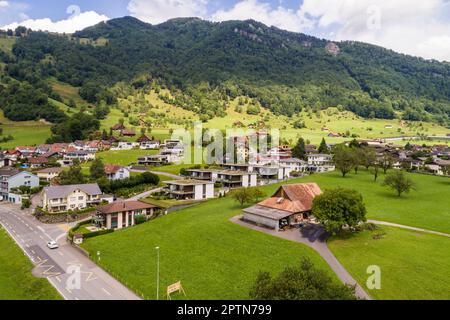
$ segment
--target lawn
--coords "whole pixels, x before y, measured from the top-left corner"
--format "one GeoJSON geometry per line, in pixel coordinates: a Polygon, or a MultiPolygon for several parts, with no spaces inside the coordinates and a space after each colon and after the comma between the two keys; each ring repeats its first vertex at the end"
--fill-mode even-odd
{"type": "MultiPolygon", "coordinates": [[[[263,270],[278,273],[286,266],[298,264],[302,257],[309,257],[319,267],[333,273],[320,256],[311,249],[301,244],[284,240],[236,225],[228,221],[232,217],[241,213],[241,209],[230,197],[210,201],[163,217],[142,225],[116,232],[112,234],[87,240],[82,246],[93,254],[100,250],[102,257],[100,265],[138,293],[144,293],[147,299],[155,299],[156,247],[160,246],[161,260],[161,273],[160,292],[165,292],[166,286],[181,280],[188,299],[247,299],[249,291],[257,276],[258,272],[263,270]]],[[[263,187],[267,194],[273,193],[277,186],[263,187]]]]}
{"type": "Polygon", "coordinates": [[[97,153],[97,158],[101,158],[105,164],[112,164],[126,166],[133,164],[138,164],[138,157],[149,155],[154,155],[159,151],[151,150],[146,150],[134,149],[132,150],[110,151],[112,150],[97,153]]]}
{"type": "Polygon", "coordinates": [[[310,176],[303,179],[304,182],[317,182],[322,189],[341,187],[355,189],[362,193],[368,212],[368,218],[376,220],[386,221],[410,226],[423,228],[443,232],[450,233],[450,178],[416,174],[410,174],[410,177],[417,183],[417,190],[405,195],[400,198],[396,196],[395,192],[388,188],[381,186],[385,175],[381,175],[377,183],[373,182],[373,177],[364,170],[359,171],[358,175],[351,174],[346,178],[342,178],[339,172],[310,176]]]}
{"type": "Polygon", "coordinates": [[[51,133],[50,128],[52,126],[38,121],[13,122],[9,120],[4,117],[3,113],[0,109],[0,122],[3,129],[3,136],[13,135],[14,139],[5,143],[0,143],[0,148],[6,149],[13,148],[17,146],[26,145],[35,145],[43,143],[50,137],[51,133]]]}
{"type": "Polygon", "coordinates": [[[354,235],[349,238],[335,238],[329,241],[330,248],[339,260],[361,285],[365,286],[368,276],[366,272],[368,266],[375,265],[381,268],[381,290],[366,290],[375,299],[401,300],[422,299],[430,300],[443,299],[450,300],[450,256],[449,252],[450,244],[449,238],[388,227],[384,227],[375,233],[382,231],[386,233],[382,239],[374,240],[374,233],[368,231],[354,235]]]}
{"type": "Polygon", "coordinates": [[[57,292],[46,279],[39,279],[34,277],[31,273],[33,265],[9,236],[4,229],[0,227],[0,258],[0,300],[56,300],[61,298],[57,292]]]}

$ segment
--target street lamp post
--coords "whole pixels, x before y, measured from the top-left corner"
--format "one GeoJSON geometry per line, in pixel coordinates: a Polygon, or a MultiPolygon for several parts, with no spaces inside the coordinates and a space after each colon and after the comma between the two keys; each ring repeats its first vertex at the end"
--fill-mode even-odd
{"type": "Polygon", "coordinates": [[[157,295],[157,300],[159,300],[159,277],[160,261],[160,254],[159,249],[161,248],[157,247],[155,248],[157,251],[157,289],[156,287],[157,291],[156,293],[157,295]]]}

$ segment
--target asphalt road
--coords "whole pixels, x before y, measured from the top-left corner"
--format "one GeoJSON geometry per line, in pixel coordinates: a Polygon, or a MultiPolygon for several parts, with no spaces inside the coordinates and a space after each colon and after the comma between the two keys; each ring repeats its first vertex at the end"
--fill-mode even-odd
{"type": "Polygon", "coordinates": [[[0,223],[8,232],[34,264],[33,274],[38,277],[47,278],[50,282],[66,300],[138,300],[139,298],[127,288],[66,242],[67,225],[44,225],[31,216],[30,211],[22,211],[15,205],[0,203],[0,223]],[[47,243],[50,239],[58,242],[60,248],[53,250],[47,249],[47,243]]]}

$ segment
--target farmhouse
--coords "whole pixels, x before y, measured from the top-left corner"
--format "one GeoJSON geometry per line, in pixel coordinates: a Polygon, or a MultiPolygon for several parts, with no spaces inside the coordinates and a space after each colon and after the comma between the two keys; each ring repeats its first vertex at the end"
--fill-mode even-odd
{"type": "Polygon", "coordinates": [[[197,200],[210,199],[214,197],[214,182],[210,181],[206,181],[187,179],[189,180],[165,181],[167,185],[165,190],[171,198],[179,200],[197,200]]]}
{"type": "Polygon", "coordinates": [[[43,208],[52,213],[63,212],[71,210],[81,210],[91,206],[98,205],[101,201],[102,192],[97,184],[85,184],[83,185],[51,186],[44,188],[43,192],[42,205],[43,208]]]}
{"type": "Polygon", "coordinates": [[[105,165],[104,169],[107,177],[110,181],[120,180],[130,178],[130,171],[128,168],[116,165],[105,165]]]}
{"type": "Polygon", "coordinates": [[[60,167],[54,167],[52,168],[48,168],[37,171],[37,175],[41,180],[50,181],[59,176],[59,174],[64,170],[60,167]]]}
{"type": "Polygon", "coordinates": [[[320,187],[314,183],[302,184],[286,185],[279,188],[271,198],[265,200],[254,206],[244,210],[243,220],[277,230],[297,224],[309,219],[313,201],[315,197],[322,194],[320,187]]]}
{"type": "Polygon", "coordinates": [[[138,216],[151,217],[154,213],[159,208],[153,205],[138,201],[124,201],[122,202],[116,202],[103,206],[99,207],[93,215],[93,220],[97,228],[116,229],[120,229],[136,225],[136,219],[138,216]]]}

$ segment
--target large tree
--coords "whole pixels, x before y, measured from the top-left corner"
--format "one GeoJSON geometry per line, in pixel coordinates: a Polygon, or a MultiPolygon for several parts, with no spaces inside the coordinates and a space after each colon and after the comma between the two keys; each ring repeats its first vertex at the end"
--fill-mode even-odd
{"type": "Polygon", "coordinates": [[[407,174],[400,170],[396,170],[386,176],[383,185],[389,187],[397,192],[398,197],[399,197],[404,193],[408,193],[416,188],[416,185],[414,181],[407,176],[407,174]]]}
{"type": "Polygon", "coordinates": [[[334,280],[323,270],[316,268],[309,259],[304,258],[298,266],[285,268],[279,275],[274,278],[267,272],[262,272],[258,275],[257,279],[250,292],[250,297],[255,300],[355,300],[355,288],[347,286],[334,280]]]}
{"type": "Polygon", "coordinates": [[[328,154],[330,150],[325,140],[325,138],[323,138],[320,145],[318,149],[318,152],[324,154],[328,154]]]}
{"type": "Polygon", "coordinates": [[[86,182],[86,179],[82,172],[82,171],[79,160],[75,160],[73,164],[69,169],[69,170],[61,172],[61,173],[58,178],[60,184],[62,185],[83,184],[86,182]]]}
{"type": "Polygon", "coordinates": [[[337,169],[341,171],[343,177],[346,178],[345,177],[357,164],[357,159],[355,154],[355,150],[352,148],[347,147],[344,145],[340,145],[335,148],[334,153],[334,162],[336,166],[337,169]]]}
{"type": "Polygon", "coordinates": [[[385,152],[380,160],[380,165],[383,170],[384,174],[387,174],[387,171],[393,167],[394,160],[392,156],[389,153],[385,152]]]}
{"type": "Polygon", "coordinates": [[[366,208],[363,202],[362,196],[358,191],[339,188],[332,190],[328,190],[314,199],[313,204],[312,212],[319,222],[323,224],[328,232],[335,234],[339,233],[345,225],[351,228],[354,228],[359,224],[366,221],[366,208]]]}
{"type": "Polygon", "coordinates": [[[106,177],[105,168],[103,161],[99,158],[96,158],[92,163],[90,169],[90,174],[92,179],[97,180],[101,178],[106,177]]]}
{"type": "Polygon", "coordinates": [[[299,138],[299,139],[296,145],[292,150],[292,154],[294,158],[303,159],[305,159],[306,153],[306,146],[305,141],[303,138],[299,138]]]}
{"type": "Polygon", "coordinates": [[[247,203],[252,203],[258,201],[265,196],[265,193],[258,188],[240,188],[231,192],[231,195],[235,201],[237,201],[241,206],[242,207],[247,203]]]}

